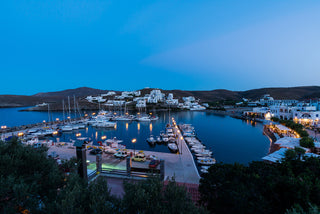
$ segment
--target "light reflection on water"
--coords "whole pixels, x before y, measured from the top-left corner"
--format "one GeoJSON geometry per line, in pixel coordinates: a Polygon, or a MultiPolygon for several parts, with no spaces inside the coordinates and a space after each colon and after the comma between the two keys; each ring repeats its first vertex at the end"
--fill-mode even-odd
{"type": "MultiPolygon", "coordinates": [[[[170,112],[170,117],[174,117],[177,123],[189,123],[194,125],[199,139],[206,145],[208,149],[212,150],[215,158],[219,161],[231,163],[235,162],[246,163],[255,160],[259,160],[268,153],[270,143],[267,137],[263,136],[262,132],[263,126],[258,123],[252,123],[249,121],[243,121],[226,116],[214,114],[210,112],[199,112],[186,111],[182,112],[170,112]]],[[[164,129],[169,119],[168,112],[158,112],[159,120],[150,122],[138,122],[118,121],[115,129],[105,129],[88,127],[85,129],[77,130],[76,132],[66,133],[58,137],[60,142],[69,141],[76,138],[75,134],[80,132],[82,137],[89,137],[96,141],[101,141],[101,136],[107,136],[108,139],[115,137],[124,141],[123,143],[130,149],[134,149],[131,140],[137,138],[136,149],[143,150],[149,150],[163,152],[169,152],[168,148],[164,145],[157,145],[152,149],[145,140],[152,134],[157,137],[164,129]]],[[[39,122],[48,118],[48,114],[43,112],[17,112],[22,108],[16,108],[12,109],[0,109],[0,125],[14,126],[39,122]]],[[[53,118],[62,118],[62,112],[53,112],[53,118]]]]}

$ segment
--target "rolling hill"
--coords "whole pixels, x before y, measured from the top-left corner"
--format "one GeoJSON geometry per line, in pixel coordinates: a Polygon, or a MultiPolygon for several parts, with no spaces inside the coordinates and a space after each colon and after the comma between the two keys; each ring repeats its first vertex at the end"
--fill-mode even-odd
{"type": "MultiPolygon", "coordinates": [[[[208,102],[224,100],[240,100],[243,98],[247,98],[253,100],[257,100],[265,94],[269,94],[276,99],[295,99],[299,100],[316,99],[320,98],[320,86],[303,86],[305,87],[276,88],[266,88],[256,89],[244,91],[233,91],[221,89],[216,90],[204,91],[196,91],[174,90],[161,90],[164,94],[173,93],[174,96],[179,98],[187,96],[193,96],[199,99],[203,102],[208,102]]],[[[57,103],[61,103],[61,100],[69,96],[71,97],[75,96],[79,98],[83,98],[90,95],[97,95],[105,93],[110,90],[104,90],[85,87],[80,88],[72,89],[54,92],[40,93],[30,96],[10,95],[0,95],[0,107],[13,107],[32,106],[42,102],[57,103]]],[[[142,95],[149,93],[152,89],[150,88],[146,89],[141,89],[142,95]]]]}

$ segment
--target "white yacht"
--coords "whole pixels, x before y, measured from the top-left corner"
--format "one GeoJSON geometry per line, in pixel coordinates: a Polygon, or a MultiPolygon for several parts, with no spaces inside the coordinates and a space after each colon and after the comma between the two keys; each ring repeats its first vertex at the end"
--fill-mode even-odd
{"type": "Polygon", "coordinates": [[[216,160],[213,158],[207,158],[203,159],[196,161],[201,165],[212,165],[216,163],[216,160]]]}
{"type": "Polygon", "coordinates": [[[62,126],[61,129],[61,130],[65,132],[72,131],[73,130],[73,126],[69,125],[64,125],[66,126],[62,126]]]}
{"type": "Polygon", "coordinates": [[[174,143],[169,143],[168,146],[169,150],[173,152],[173,153],[177,153],[178,152],[178,148],[176,144],[174,143]]]}
{"type": "Polygon", "coordinates": [[[137,118],[138,121],[147,122],[151,121],[151,120],[149,116],[141,116],[143,117],[137,118]]]}
{"type": "Polygon", "coordinates": [[[199,105],[196,105],[189,109],[192,111],[197,111],[206,110],[206,107],[202,106],[198,104],[199,105]]]}
{"type": "Polygon", "coordinates": [[[92,124],[93,127],[107,128],[111,128],[115,127],[116,123],[115,122],[103,121],[99,121],[92,124]]]}

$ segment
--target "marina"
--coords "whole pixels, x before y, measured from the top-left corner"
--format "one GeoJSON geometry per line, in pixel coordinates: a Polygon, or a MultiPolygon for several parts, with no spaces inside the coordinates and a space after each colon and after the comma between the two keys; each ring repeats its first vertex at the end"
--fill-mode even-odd
{"type": "MultiPolygon", "coordinates": [[[[209,167],[217,162],[213,154],[214,142],[211,141],[203,143],[198,136],[194,125],[190,123],[177,122],[174,116],[179,118],[183,112],[177,112],[171,113],[172,117],[164,113],[154,116],[158,120],[125,120],[115,112],[110,112],[102,111],[97,113],[92,113],[91,117],[55,122],[48,126],[35,127],[13,133],[8,133],[2,134],[1,139],[6,139],[12,135],[17,135],[22,139],[24,143],[37,147],[44,144],[49,147],[49,154],[52,156],[57,156],[62,159],[69,159],[75,156],[75,148],[74,144],[77,140],[86,142],[88,169],[88,173],[95,169],[96,154],[102,154],[102,168],[105,170],[121,170],[125,171],[127,168],[126,157],[132,157],[135,167],[148,170],[148,165],[153,160],[164,160],[164,173],[165,179],[169,179],[174,176],[177,182],[198,184],[202,173],[206,173],[209,167]],[[135,132],[129,132],[133,128],[135,132]]],[[[193,116],[201,116],[204,112],[187,112],[193,116]]],[[[134,118],[134,115],[127,115],[126,118],[134,118]]],[[[147,118],[152,118],[145,116],[141,116],[147,118]]]]}
{"type": "MultiPolygon", "coordinates": [[[[263,125],[258,123],[255,124],[248,121],[244,121],[227,116],[223,116],[208,112],[182,111],[169,113],[180,124],[192,124],[195,128],[197,132],[197,137],[206,144],[206,149],[213,151],[215,159],[219,162],[230,163],[236,162],[243,163],[247,163],[254,160],[261,160],[261,158],[268,154],[269,150],[270,142],[268,138],[262,134],[263,130],[263,125]]],[[[89,126],[83,129],[74,130],[69,132],[64,132],[61,136],[50,137],[53,142],[69,142],[76,139],[77,134],[83,137],[89,137],[92,141],[97,142],[102,140],[101,138],[111,139],[115,137],[122,140],[127,149],[134,149],[134,147],[138,150],[160,152],[171,153],[166,144],[155,143],[153,147],[146,141],[152,134],[155,139],[164,131],[169,119],[168,112],[157,112],[159,119],[154,121],[147,122],[131,121],[114,121],[117,123],[116,128],[96,128],[89,126]],[[130,141],[134,138],[138,141],[133,145],[130,141]]],[[[22,108],[17,108],[15,114],[12,113],[10,119],[2,120],[2,125],[6,125],[14,121],[16,122],[10,126],[26,125],[28,121],[22,119],[23,125],[19,118],[23,119],[31,117],[38,118],[37,122],[43,126],[42,121],[48,117],[44,112],[18,112],[22,108]],[[25,118],[25,114],[30,115],[25,118]]],[[[54,112],[57,118],[63,118],[62,112],[54,112]]],[[[6,113],[2,113],[1,118],[7,118],[2,116],[6,113]]]]}

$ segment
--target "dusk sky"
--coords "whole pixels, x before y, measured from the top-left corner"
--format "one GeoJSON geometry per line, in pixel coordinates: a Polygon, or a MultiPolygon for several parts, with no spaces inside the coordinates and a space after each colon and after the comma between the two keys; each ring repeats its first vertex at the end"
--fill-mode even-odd
{"type": "Polygon", "coordinates": [[[255,0],[250,1],[228,0],[221,1],[209,0],[185,1],[163,0],[159,1],[85,0],[2,0],[0,4],[0,61],[1,81],[0,94],[22,94],[29,95],[41,92],[54,91],[85,86],[102,89],[123,90],[133,90],[149,87],[167,89],[208,90],[218,89],[241,90],[266,87],[320,85],[320,0],[311,1],[291,0],[286,1],[272,0],[259,1],[255,0]]]}

